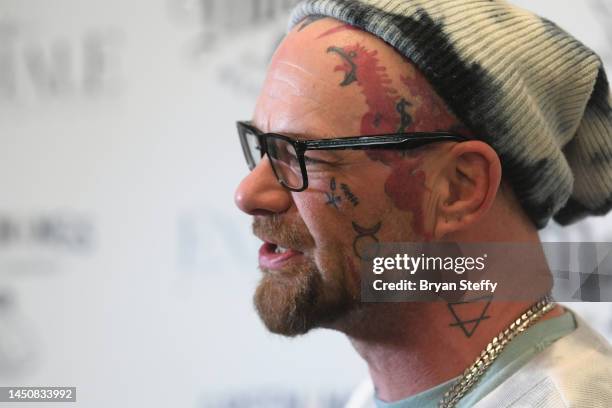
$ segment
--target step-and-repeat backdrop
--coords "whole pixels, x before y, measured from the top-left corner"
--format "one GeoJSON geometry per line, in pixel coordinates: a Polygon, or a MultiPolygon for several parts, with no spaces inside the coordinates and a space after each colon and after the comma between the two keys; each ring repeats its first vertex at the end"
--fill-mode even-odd
{"type": "MultiPolygon", "coordinates": [[[[258,275],[256,268],[257,241],[249,235],[250,220],[233,207],[233,190],[246,171],[235,132],[234,120],[249,118],[271,53],[282,37],[293,0],[0,0],[0,385],[76,385],[79,407],[339,407],[354,386],[367,376],[366,369],[342,335],[321,330],[293,341],[267,334],[252,309],[251,298],[258,275]]],[[[612,64],[612,4],[607,0],[538,0],[517,2],[556,21],[598,51],[612,64]]],[[[566,230],[553,225],[542,233],[546,241],[612,241],[612,217],[585,222],[566,230]]],[[[603,333],[612,337],[612,316],[609,305],[574,305],[603,333]]]]}

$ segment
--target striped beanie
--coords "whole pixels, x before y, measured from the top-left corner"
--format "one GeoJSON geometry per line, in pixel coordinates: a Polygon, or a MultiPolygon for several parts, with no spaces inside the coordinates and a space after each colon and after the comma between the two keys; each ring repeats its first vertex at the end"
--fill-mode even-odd
{"type": "Polygon", "coordinates": [[[538,228],[543,228],[552,217],[561,224],[569,224],[588,215],[603,215],[612,208],[612,112],[609,86],[601,60],[595,53],[553,23],[501,0],[305,0],[298,4],[291,15],[290,28],[308,16],[328,16],[353,25],[384,40],[416,65],[458,118],[481,139],[493,147],[501,159],[505,179],[509,182],[526,212],[538,228]]]}

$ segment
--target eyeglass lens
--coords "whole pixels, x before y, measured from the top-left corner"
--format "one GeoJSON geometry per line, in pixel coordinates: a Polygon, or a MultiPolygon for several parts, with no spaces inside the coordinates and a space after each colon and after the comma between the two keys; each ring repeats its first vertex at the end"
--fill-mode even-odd
{"type": "MultiPolygon", "coordinates": [[[[280,182],[293,189],[300,189],[303,185],[303,179],[302,172],[295,148],[291,143],[284,139],[272,136],[266,136],[266,152],[268,156],[274,172],[280,182]]],[[[253,170],[263,157],[264,149],[260,144],[260,140],[259,136],[249,129],[244,127],[240,128],[241,142],[242,147],[249,169],[253,170]]]]}
{"type": "Polygon", "coordinates": [[[259,144],[259,139],[257,135],[250,130],[245,128],[240,128],[241,139],[241,143],[244,155],[250,170],[254,169],[261,159],[263,155],[261,146],[259,144]]]}
{"type": "Polygon", "coordinates": [[[274,170],[279,180],[285,184],[288,188],[298,189],[302,187],[303,183],[303,179],[302,172],[295,148],[291,143],[284,139],[271,136],[267,140],[267,152],[274,170]]]}

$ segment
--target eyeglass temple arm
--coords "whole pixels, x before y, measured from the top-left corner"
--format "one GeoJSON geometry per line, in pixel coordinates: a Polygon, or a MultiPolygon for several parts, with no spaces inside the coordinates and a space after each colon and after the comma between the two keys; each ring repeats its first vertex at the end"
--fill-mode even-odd
{"type": "Polygon", "coordinates": [[[421,146],[429,143],[451,141],[464,141],[469,139],[462,136],[450,134],[433,133],[419,135],[418,137],[411,136],[402,138],[401,135],[385,136],[370,136],[354,138],[348,138],[344,140],[339,139],[331,140],[298,141],[298,145],[304,150],[321,150],[364,149],[399,147],[404,145],[417,146],[421,146]]]}

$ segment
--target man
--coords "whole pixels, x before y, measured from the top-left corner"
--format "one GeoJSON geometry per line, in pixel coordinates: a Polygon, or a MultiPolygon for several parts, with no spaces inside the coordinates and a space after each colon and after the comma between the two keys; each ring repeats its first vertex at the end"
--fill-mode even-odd
{"type": "MultiPolygon", "coordinates": [[[[458,243],[481,242],[517,242],[539,245],[538,231],[553,217],[565,225],[588,214],[605,214],[612,205],[612,120],[607,79],[598,57],[555,25],[501,1],[469,0],[374,1],[313,0],[300,3],[292,15],[292,28],[274,56],[251,123],[239,123],[241,142],[251,171],[238,187],[235,199],[240,209],[254,217],[253,232],[264,242],[258,257],[263,276],[254,296],[255,306],[269,331],[292,337],[323,326],[345,333],[369,367],[378,406],[409,407],[446,406],[612,406],[612,352],[609,345],[569,311],[551,302],[543,289],[540,300],[504,302],[478,299],[461,303],[463,317],[447,302],[361,303],[359,264],[372,259],[368,244],[406,242],[458,243]]],[[[516,282],[528,285],[532,262],[514,271],[516,282]]]]}

